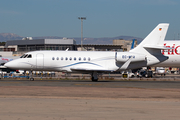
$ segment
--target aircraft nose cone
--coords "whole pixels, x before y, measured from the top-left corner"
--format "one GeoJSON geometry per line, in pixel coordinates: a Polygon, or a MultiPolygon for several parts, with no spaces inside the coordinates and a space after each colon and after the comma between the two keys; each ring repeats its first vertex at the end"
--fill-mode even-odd
{"type": "Polygon", "coordinates": [[[18,66],[12,62],[8,62],[4,64],[5,67],[10,68],[16,68],[18,66]]]}

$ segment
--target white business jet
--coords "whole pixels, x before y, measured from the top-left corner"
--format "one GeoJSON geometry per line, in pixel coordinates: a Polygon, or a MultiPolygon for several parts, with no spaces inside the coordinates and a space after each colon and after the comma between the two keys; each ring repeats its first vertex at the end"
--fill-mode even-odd
{"type": "MultiPolygon", "coordinates": [[[[165,48],[163,43],[166,35],[169,24],[165,23],[162,23],[157,26],[137,47],[133,49],[128,52],[119,52],[113,51],[109,52],[105,51],[39,51],[29,52],[25,54],[19,59],[14,60],[9,62],[4,65],[7,67],[13,69],[18,69],[32,71],[53,71],[72,72],[87,73],[91,74],[92,78],[92,81],[97,81],[98,79],[98,73],[103,73],[108,72],[119,71],[123,70],[134,69],[142,67],[154,65],[162,62],[168,59],[168,57],[164,56],[161,52],[162,49],[167,49],[165,48]]],[[[31,76],[30,80],[34,80],[33,76],[32,78],[31,76]]]]}

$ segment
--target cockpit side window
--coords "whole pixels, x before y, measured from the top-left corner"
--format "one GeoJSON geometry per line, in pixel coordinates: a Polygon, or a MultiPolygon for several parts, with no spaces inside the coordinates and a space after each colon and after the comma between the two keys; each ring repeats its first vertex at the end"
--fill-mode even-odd
{"type": "Polygon", "coordinates": [[[32,55],[30,53],[27,58],[32,58],[32,55]]]}

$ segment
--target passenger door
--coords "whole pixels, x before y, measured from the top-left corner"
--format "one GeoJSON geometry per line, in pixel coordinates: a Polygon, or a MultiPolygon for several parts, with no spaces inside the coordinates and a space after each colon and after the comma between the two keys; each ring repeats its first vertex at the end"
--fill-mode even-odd
{"type": "Polygon", "coordinates": [[[44,54],[37,54],[36,57],[36,64],[37,68],[42,68],[43,70],[44,66],[44,54]]]}

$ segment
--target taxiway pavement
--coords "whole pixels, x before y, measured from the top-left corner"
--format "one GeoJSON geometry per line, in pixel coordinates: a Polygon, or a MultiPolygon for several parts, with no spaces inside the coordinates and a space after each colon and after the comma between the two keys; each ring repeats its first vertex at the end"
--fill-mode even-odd
{"type": "Polygon", "coordinates": [[[51,119],[58,120],[101,120],[110,119],[117,120],[121,119],[136,120],[150,120],[154,119],[161,120],[167,120],[171,119],[175,120],[179,120],[180,116],[180,80],[163,81],[159,81],[154,80],[148,81],[126,81],[122,80],[110,81],[112,80],[106,81],[92,82],[88,80],[37,80],[33,81],[25,80],[20,80],[6,79],[4,80],[0,80],[0,120],[8,119],[19,120],[24,120],[22,119],[31,120],[37,119],[42,120],[47,120],[51,119]]]}

